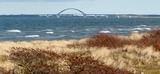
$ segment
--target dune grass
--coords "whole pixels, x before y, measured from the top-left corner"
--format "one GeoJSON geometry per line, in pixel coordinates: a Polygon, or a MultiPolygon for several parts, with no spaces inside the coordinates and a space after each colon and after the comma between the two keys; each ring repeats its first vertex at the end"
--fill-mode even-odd
{"type": "Polygon", "coordinates": [[[3,53],[0,54],[0,74],[10,74],[14,73],[19,74],[54,74],[52,73],[59,74],[112,74],[159,74],[160,72],[160,30],[154,30],[143,34],[135,34],[134,37],[128,36],[121,36],[106,34],[98,34],[90,38],[81,40],[71,40],[49,41],[33,41],[25,42],[27,41],[17,42],[0,42],[0,48],[3,53]]]}

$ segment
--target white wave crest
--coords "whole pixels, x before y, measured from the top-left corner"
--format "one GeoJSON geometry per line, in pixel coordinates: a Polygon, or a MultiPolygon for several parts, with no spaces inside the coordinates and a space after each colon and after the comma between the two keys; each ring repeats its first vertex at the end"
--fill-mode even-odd
{"type": "Polygon", "coordinates": [[[89,29],[85,29],[87,31],[91,31],[89,29]]]}
{"type": "Polygon", "coordinates": [[[13,30],[7,30],[7,32],[9,32],[20,33],[22,31],[15,29],[11,29],[13,30]]]}
{"type": "Polygon", "coordinates": [[[147,30],[151,30],[151,28],[133,28],[132,30],[136,31],[136,30],[140,31],[147,30]]]}
{"type": "Polygon", "coordinates": [[[151,28],[143,28],[146,30],[151,30],[151,28]]]}
{"type": "Polygon", "coordinates": [[[141,31],[145,29],[141,28],[134,28],[131,30],[140,30],[141,31]]]}
{"type": "Polygon", "coordinates": [[[53,31],[55,30],[52,29],[45,29],[40,31],[50,31],[48,32],[53,31]]]}
{"type": "Polygon", "coordinates": [[[131,31],[134,33],[139,33],[139,31],[131,31]]]}
{"type": "Polygon", "coordinates": [[[109,31],[100,31],[100,33],[112,33],[109,31]]]}
{"type": "Polygon", "coordinates": [[[73,30],[70,32],[74,33],[76,31],[73,30]]]}
{"type": "Polygon", "coordinates": [[[39,37],[41,36],[38,35],[28,35],[24,37],[28,38],[39,37]]]}
{"type": "Polygon", "coordinates": [[[48,34],[54,34],[54,32],[45,32],[48,34]]]}

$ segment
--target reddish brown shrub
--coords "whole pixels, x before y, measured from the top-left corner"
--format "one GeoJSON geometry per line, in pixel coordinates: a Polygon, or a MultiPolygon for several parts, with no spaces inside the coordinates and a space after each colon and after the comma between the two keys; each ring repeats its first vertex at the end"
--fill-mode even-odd
{"type": "Polygon", "coordinates": [[[15,63],[18,64],[19,67],[21,67],[20,69],[18,68],[13,70],[12,72],[16,74],[134,74],[130,72],[125,70],[117,69],[110,67],[107,66],[102,63],[98,62],[97,60],[93,60],[93,58],[86,53],[78,52],[80,53],[75,53],[65,54],[59,55],[51,51],[42,50],[38,49],[37,49],[19,48],[13,48],[10,53],[10,60],[15,63]],[[69,61],[68,62],[69,70],[68,70],[65,72],[60,72],[58,68],[58,64],[54,62],[60,58],[64,58],[69,61]],[[50,61],[50,63],[46,62],[49,61],[50,61]]]}
{"type": "Polygon", "coordinates": [[[134,73],[125,70],[117,69],[116,69],[112,67],[107,66],[102,63],[98,62],[100,61],[94,60],[93,59],[91,56],[80,55],[82,54],[78,55],[73,55],[73,54],[71,55],[67,55],[69,56],[68,60],[69,60],[71,64],[70,63],[70,68],[71,72],[69,73],[74,74],[132,74],[134,73]]]}
{"type": "Polygon", "coordinates": [[[98,34],[94,36],[86,41],[86,45],[90,47],[107,47],[112,48],[123,47],[125,45],[130,45],[132,41],[130,40],[118,38],[118,37],[113,35],[105,34],[99,33],[101,34],[98,34]]]}
{"type": "Polygon", "coordinates": [[[143,39],[137,40],[135,40],[123,39],[113,35],[105,34],[98,34],[94,36],[86,41],[86,46],[91,47],[105,47],[114,48],[123,47],[125,45],[136,45],[140,47],[153,46],[155,48],[156,48],[157,51],[160,51],[160,30],[154,30],[147,33],[150,35],[145,35],[141,38],[143,39]]]}
{"type": "Polygon", "coordinates": [[[156,30],[153,30],[149,32],[150,36],[151,37],[156,38],[160,38],[160,29],[156,30]]]}
{"type": "Polygon", "coordinates": [[[150,35],[144,35],[142,39],[138,42],[139,46],[151,46],[155,47],[157,51],[160,51],[160,30],[154,30],[147,33],[150,35]]]}
{"type": "Polygon", "coordinates": [[[10,51],[10,60],[17,64],[19,65],[17,66],[24,68],[21,70],[23,73],[24,74],[49,74],[54,73],[52,74],[57,74],[59,73],[58,68],[58,64],[55,63],[55,61],[61,57],[61,56],[53,52],[44,50],[36,49],[20,48],[12,48],[14,49],[10,51]],[[50,62],[47,61],[52,61],[50,62]]]}

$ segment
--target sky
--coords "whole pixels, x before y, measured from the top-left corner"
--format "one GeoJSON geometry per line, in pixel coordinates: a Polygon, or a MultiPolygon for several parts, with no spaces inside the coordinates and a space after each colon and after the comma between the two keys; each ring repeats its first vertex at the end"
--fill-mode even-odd
{"type": "MultiPolygon", "coordinates": [[[[56,14],[63,10],[63,9],[70,8],[75,8],[80,10],[87,14],[160,14],[160,0],[0,0],[0,13],[1,15],[6,14],[56,14]]],[[[71,12],[68,12],[69,13],[73,12],[74,13],[78,12],[74,10],[68,10],[71,12]]],[[[67,10],[66,12],[67,14],[67,10]]]]}

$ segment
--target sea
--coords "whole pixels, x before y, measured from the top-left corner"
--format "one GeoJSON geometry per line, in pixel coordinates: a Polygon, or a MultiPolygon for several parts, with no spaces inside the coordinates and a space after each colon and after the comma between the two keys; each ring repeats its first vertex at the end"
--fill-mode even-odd
{"type": "Polygon", "coordinates": [[[40,40],[64,40],[77,39],[81,39],[91,37],[99,33],[113,34],[118,35],[128,35],[132,33],[133,32],[137,32],[141,33],[142,32],[146,32],[151,30],[160,28],[160,18],[155,16],[139,15],[130,16],[128,15],[123,15],[119,16],[115,15],[99,16],[95,15],[89,16],[74,16],[68,15],[64,16],[48,15],[0,15],[0,41],[21,41],[40,40]]]}

